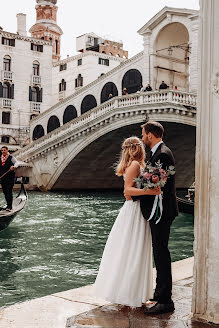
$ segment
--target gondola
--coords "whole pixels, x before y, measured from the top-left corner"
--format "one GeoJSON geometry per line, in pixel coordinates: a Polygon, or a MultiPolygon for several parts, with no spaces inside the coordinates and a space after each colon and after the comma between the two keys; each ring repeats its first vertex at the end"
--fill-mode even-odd
{"type": "Polygon", "coordinates": [[[6,229],[16,216],[24,207],[27,201],[27,194],[23,184],[22,182],[21,185],[20,191],[16,198],[13,201],[12,209],[10,212],[5,210],[4,208],[0,208],[0,231],[6,229]]]}
{"type": "Polygon", "coordinates": [[[194,202],[195,192],[195,188],[194,184],[186,191],[188,192],[178,191],[177,194],[177,198],[179,210],[179,212],[186,213],[194,215],[194,202]]]}

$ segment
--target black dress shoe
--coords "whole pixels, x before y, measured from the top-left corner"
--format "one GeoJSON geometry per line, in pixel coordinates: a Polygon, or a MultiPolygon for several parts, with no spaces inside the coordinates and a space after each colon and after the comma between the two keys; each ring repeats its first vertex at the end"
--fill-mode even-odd
{"type": "Polygon", "coordinates": [[[173,301],[169,302],[171,303],[164,304],[158,303],[155,305],[149,308],[144,310],[144,314],[148,315],[168,313],[174,312],[175,309],[173,301]]]}

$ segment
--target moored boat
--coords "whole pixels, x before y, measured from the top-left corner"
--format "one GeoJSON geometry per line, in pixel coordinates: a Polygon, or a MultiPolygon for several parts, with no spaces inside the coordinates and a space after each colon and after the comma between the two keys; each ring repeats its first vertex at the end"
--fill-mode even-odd
{"type": "Polygon", "coordinates": [[[182,191],[182,190],[177,192],[177,199],[178,203],[179,211],[184,213],[193,214],[194,216],[194,207],[195,189],[195,184],[193,183],[190,188],[189,187],[187,191],[182,191]]]}

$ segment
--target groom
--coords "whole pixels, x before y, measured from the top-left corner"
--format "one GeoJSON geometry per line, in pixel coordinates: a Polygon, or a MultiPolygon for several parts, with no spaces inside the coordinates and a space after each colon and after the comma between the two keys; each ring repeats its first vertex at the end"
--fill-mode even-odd
{"type": "MultiPolygon", "coordinates": [[[[171,297],[172,295],[172,284],[171,263],[171,259],[168,244],[170,232],[170,227],[173,221],[178,214],[178,210],[176,198],[175,185],[175,176],[171,175],[168,179],[163,189],[163,213],[160,222],[156,225],[155,220],[151,219],[150,223],[152,238],[154,260],[157,273],[156,286],[153,299],[151,300],[157,302],[155,305],[145,310],[144,314],[156,314],[172,312],[174,311],[174,304],[171,297]]],[[[166,146],[162,140],[164,129],[162,125],[158,122],[153,121],[149,121],[140,127],[142,127],[142,140],[146,146],[150,148],[150,155],[149,162],[153,165],[160,160],[163,169],[165,169],[172,165],[175,166],[174,158],[170,149],[166,146]]],[[[152,209],[155,196],[146,195],[148,196],[140,196],[140,205],[142,213],[145,219],[149,219],[152,209]]]]}

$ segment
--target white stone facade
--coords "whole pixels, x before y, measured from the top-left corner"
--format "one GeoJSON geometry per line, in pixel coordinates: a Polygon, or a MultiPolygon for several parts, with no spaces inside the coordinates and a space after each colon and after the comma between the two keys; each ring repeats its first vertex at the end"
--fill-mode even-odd
{"type": "Polygon", "coordinates": [[[51,59],[52,55],[52,48],[50,42],[35,39],[16,34],[9,33],[4,31],[0,31],[0,61],[1,81],[2,85],[6,82],[9,86],[14,85],[14,92],[13,99],[9,98],[4,98],[5,94],[3,93],[0,99],[0,110],[1,114],[0,123],[1,137],[6,136],[10,136],[14,138],[11,149],[16,149],[18,146],[23,144],[29,136],[30,119],[31,115],[44,111],[51,106],[52,84],[52,63],[51,59]],[[29,87],[32,87],[36,84],[33,82],[38,82],[37,85],[42,90],[42,101],[37,104],[29,101],[29,87]],[[33,63],[36,62],[39,64],[39,75],[37,78],[38,81],[33,81],[33,63]],[[4,112],[10,113],[10,124],[2,124],[4,112]],[[38,45],[43,47],[43,52],[31,50],[31,44],[38,45]],[[10,68],[4,66],[4,58],[10,59],[10,68]],[[4,39],[9,40],[15,40],[11,44],[15,45],[4,45],[3,42],[8,43],[7,41],[3,41],[4,39]]]}
{"type": "Polygon", "coordinates": [[[52,79],[53,90],[52,93],[52,101],[53,105],[54,105],[61,100],[71,95],[82,87],[87,85],[109,71],[121,64],[125,59],[96,52],[92,51],[86,51],[85,53],[79,54],[60,61],[60,62],[53,64],[52,79]],[[59,84],[63,82],[61,81],[64,80],[66,84],[66,90],[61,90],[60,92],[59,84]],[[82,85],[77,86],[75,81],[80,75],[82,79],[82,85]]]}

